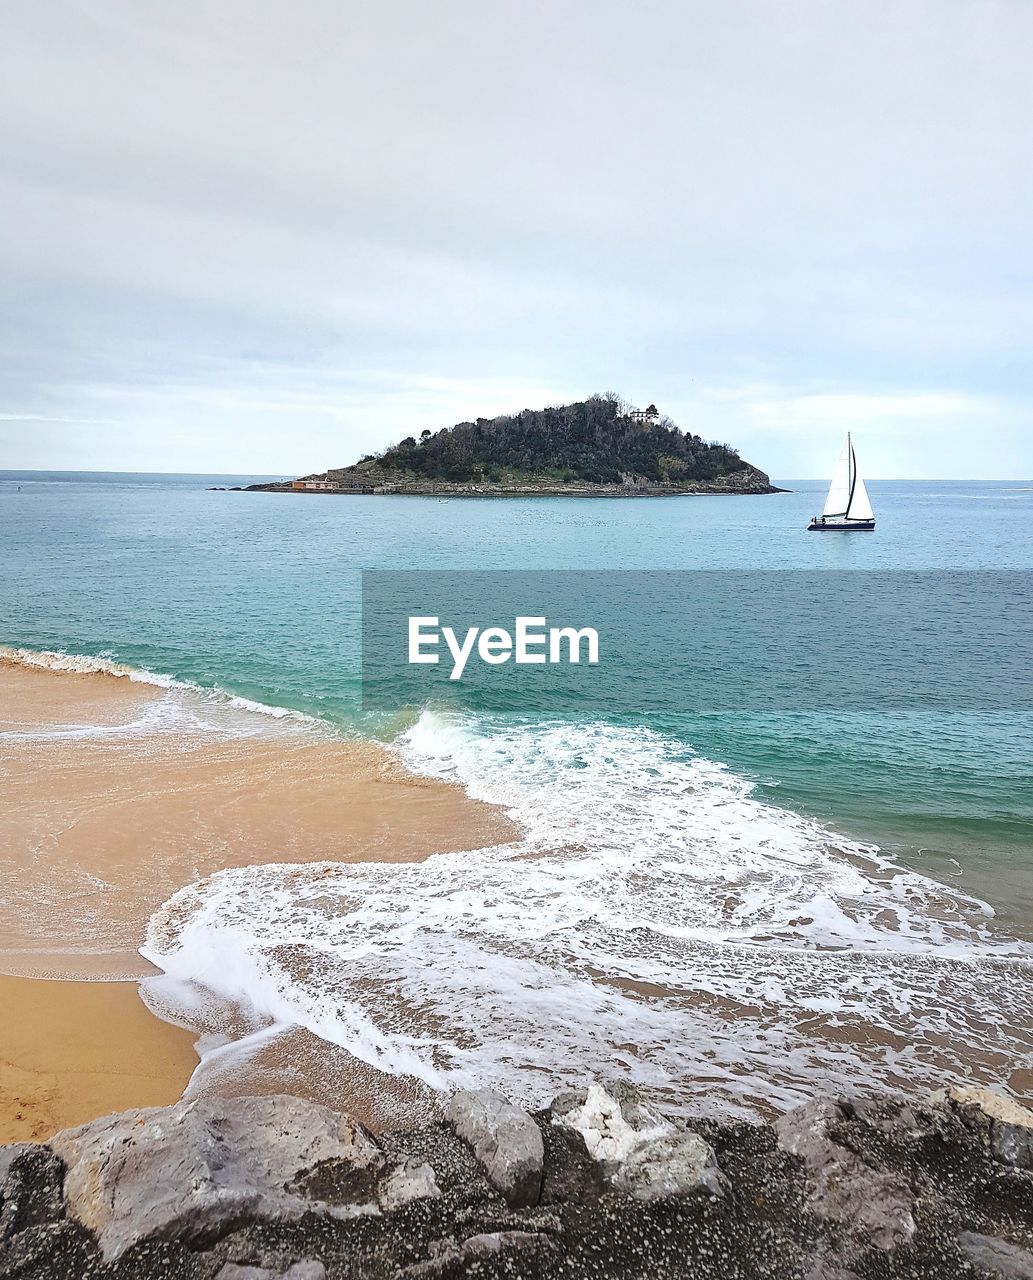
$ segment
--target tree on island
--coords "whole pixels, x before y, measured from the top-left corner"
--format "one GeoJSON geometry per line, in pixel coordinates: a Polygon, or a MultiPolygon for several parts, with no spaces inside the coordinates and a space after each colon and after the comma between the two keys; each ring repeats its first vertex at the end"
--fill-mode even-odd
{"type": "Polygon", "coordinates": [[[531,476],[566,483],[619,484],[629,479],[668,485],[712,480],[750,469],[734,448],[682,430],[652,404],[646,411],[637,411],[612,392],[578,402],[463,423],[437,431],[423,430],[419,444],[411,435],[378,456],[327,474],[343,481],[361,481],[365,472],[388,473],[401,479],[456,482],[511,481],[531,476]]]}

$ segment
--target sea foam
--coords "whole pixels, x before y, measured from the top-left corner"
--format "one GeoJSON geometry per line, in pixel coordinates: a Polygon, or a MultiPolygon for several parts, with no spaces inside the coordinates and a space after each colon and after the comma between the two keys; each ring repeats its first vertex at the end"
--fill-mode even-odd
{"type": "Polygon", "coordinates": [[[0,645],[0,663],[57,673],[77,675],[103,675],[164,690],[165,696],[144,708],[139,716],[121,725],[93,724],[50,724],[34,730],[0,732],[0,740],[27,741],[31,740],[101,738],[158,734],[184,734],[223,737],[253,737],[269,732],[264,720],[280,721],[285,728],[296,728],[324,736],[331,731],[325,722],[295,709],[261,702],[217,687],[208,687],[167,674],[140,668],[105,657],[0,645]]]}
{"type": "Polygon", "coordinates": [[[753,782],[653,731],[602,724],[513,725],[425,714],[395,745],[413,771],[459,782],[475,798],[505,807],[524,833],[515,844],[431,856],[419,864],[273,865],[226,871],[176,894],[152,920],[143,954],[166,972],[151,991],[167,1010],[205,993],[245,1011],[250,1029],[302,1027],[374,1067],[440,1088],[492,1085],[531,1104],[589,1072],[620,1072],[684,1108],[703,1095],[736,1111],[790,1107],[817,1087],[856,1090],[875,1083],[924,1089],[948,1076],[990,1078],[1029,1051],[1031,951],[1025,944],[993,935],[990,909],[883,859],[874,848],[838,838],[817,823],[770,803],[753,782]]]}

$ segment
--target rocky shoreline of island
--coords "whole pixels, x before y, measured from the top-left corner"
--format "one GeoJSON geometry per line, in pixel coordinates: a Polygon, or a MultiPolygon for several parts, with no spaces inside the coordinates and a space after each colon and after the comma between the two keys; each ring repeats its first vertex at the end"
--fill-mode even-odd
{"type": "Polygon", "coordinates": [[[464,1276],[627,1280],[690,1275],[695,1280],[941,1280],[1033,1275],[1033,1110],[983,1088],[949,1088],[921,1102],[897,1096],[815,1099],[769,1124],[717,1118],[674,1119],[647,1102],[626,1083],[563,1092],[541,1111],[530,1114],[489,1090],[456,1093],[434,1123],[374,1135],[355,1120],[317,1103],[283,1095],[198,1100],[107,1117],[56,1135],[47,1143],[0,1147],[0,1275],[25,1280],[152,1280],[342,1280],[346,1277],[441,1280],[464,1276]]]}
{"type": "Polygon", "coordinates": [[[636,498],[718,495],[764,495],[790,492],[771,484],[765,473],[749,468],[736,473],[711,480],[664,484],[630,476],[618,483],[562,483],[554,481],[476,482],[431,481],[387,476],[364,477],[362,481],[336,480],[325,475],[306,477],[300,480],[251,484],[238,490],[245,492],[320,494],[325,495],[386,495],[445,498],[518,498],[535,497],[636,498]]]}

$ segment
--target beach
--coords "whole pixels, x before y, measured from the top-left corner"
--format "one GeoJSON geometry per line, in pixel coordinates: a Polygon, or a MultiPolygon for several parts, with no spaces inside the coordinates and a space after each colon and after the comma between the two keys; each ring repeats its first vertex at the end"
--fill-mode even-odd
{"type": "Polygon", "coordinates": [[[0,280],[0,1280],[1033,1280],[1033,236],[1033,1],[572,4],[73,3],[6,5],[0,54],[0,280]]]}
{"type": "Polygon", "coordinates": [[[193,1034],[154,1017],[139,995],[136,981],[157,972],[139,953],[150,915],[177,889],[227,867],[280,863],[414,860],[432,852],[477,847],[515,834],[497,810],[467,798],[457,786],[412,776],[375,744],[322,737],[302,723],[286,728],[259,713],[197,710],[189,695],[120,675],[43,669],[0,660],[0,757],[6,801],[0,817],[0,989],[4,1028],[0,1051],[0,1141],[44,1137],[55,1129],[126,1107],[170,1103],[180,1096],[197,1064],[193,1034]]]}
{"type": "MultiPolygon", "coordinates": [[[[642,569],[686,600],[685,570],[799,570],[830,601],[841,572],[933,575],[945,616],[957,617],[970,576],[1006,564],[999,597],[1020,609],[1028,560],[1028,493],[1010,486],[888,485],[879,537],[843,543],[804,536],[816,495],[793,482],[791,494],[650,504],[357,498],[314,504],[208,491],[223,478],[68,477],[0,482],[14,530],[0,636],[10,647],[0,673],[0,972],[58,988],[115,983],[147,1041],[165,1100],[288,1092],[346,1109],[378,1131],[434,1113],[454,1090],[491,1087],[528,1109],[590,1079],[626,1078],[666,1112],[772,1118],[823,1092],[927,1094],[945,1083],[977,1083],[1029,1096],[1033,1047],[1030,712],[1006,702],[1006,668],[980,667],[986,709],[818,707],[805,714],[771,699],[760,714],[730,714],[721,699],[743,657],[734,644],[711,652],[713,707],[685,704],[692,652],[622,666],[601,655],[592,709],[530,695],[484,702],[463,680],[424,700],[364,678],[362,568],[615,569],[619,609],[609,633],[644,631],[642,569]],[[950,510],[950,533],[927,516],[950,510]]],[[[900,650],[895,678],[921,689],[927,664],[900,650]]],[[[55,1012],[49,1054],[82,1055],[55,1012]]],[[[117,1017],[92,1012],[98,1042],[126,1040],[117,1017]]],[[[811,649],[793,654],[798,679],[819,675],[811,649]]],[[[155,1096],[127,1089],[107,1107],[155,1096]]]]}
{"type": "Polygon", "coordinates": [[[4,1023],[0,1056],[0,1143],[40,1141],[61,1130],[122,1109],[170,1104],[180,1097],[197,1063],[192,1034],[156,1018],[142,1002],[135,983],[51,981],[0,976],[0,1007],[4,1023]]]}

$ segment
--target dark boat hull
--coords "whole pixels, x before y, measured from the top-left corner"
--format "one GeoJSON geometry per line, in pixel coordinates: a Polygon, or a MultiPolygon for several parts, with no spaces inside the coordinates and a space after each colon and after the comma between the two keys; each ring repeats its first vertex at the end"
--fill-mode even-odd
{"type": "Polygon", "coordinates": [[[842,522],[835,523],[831,522],[824,523],[812,519],[807,527],[808,531],[824,531],[847,532],[859,531],[868,532],[875,531],[875,520],[842,522]]]}

